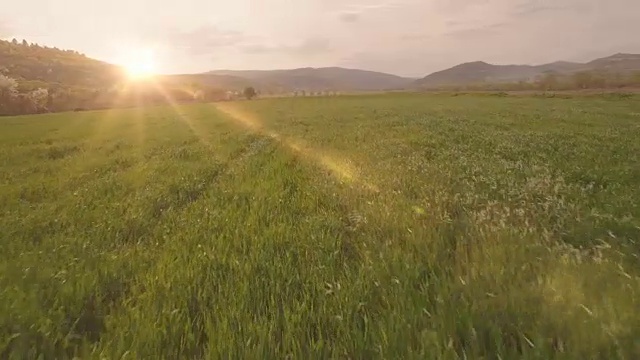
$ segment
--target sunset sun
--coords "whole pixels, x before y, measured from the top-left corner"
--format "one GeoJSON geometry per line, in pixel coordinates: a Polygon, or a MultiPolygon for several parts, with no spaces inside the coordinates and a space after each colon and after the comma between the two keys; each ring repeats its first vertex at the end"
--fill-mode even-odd
{"type": "Polygon", "coordinates": [[[156,74],[157,70],[154,54],[150,49],[137,49],[129,52],[122,56],[120,61],[130,79],[134,80],[145,79],[153,76],[156,74]]]}

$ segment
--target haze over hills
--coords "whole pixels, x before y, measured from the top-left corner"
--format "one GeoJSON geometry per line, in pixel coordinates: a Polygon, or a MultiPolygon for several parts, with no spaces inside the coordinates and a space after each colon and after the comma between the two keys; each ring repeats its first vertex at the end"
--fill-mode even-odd
{"type": "MultiPolygon", "coordinates": [[[[584,63],[560,61],[541,65],[495,65],[480,61],[462,64],[429,75],[419,80],[378,72],[336,67],[271,70],[217,70],[199,74],[161,75],[156,77],[157,82],[181,88],[189,88],[190,93],[200,90],[239,91],[251,85],[264,93],[289,93],[295,91],[370,91],[423,88],[435,88],[448,85],[528,82],[533,83],[542,76],[550,73],[565,76],[587,71],[597,74],[631,74],[640,73],[640,54],[616,54],[584,63]]],[[[125,73],[121,67],[87,57],[75,51],[44,47],[24,42],[0,41],[0,74],[17,80],[21,91],[29,91],[39,88],[51,89],[62,88],[75,93],[74,97],[84,97],[81,92],[104,92],[126,81],[125,73]]]]}
{"type": "Polygon", "coordinates": [[[361,91],[368,91],[398,89],[404,88],[411,84],[416,79],[406,78],[384,73],[354,69],[349,69],[337,67],[328,67],[324,68],[308,68],[273,70],[222,70],[212,71],[206,74],[234,76],[254,81],[263,86],[276,87],[284,89],[317,91],[326,90],[361,91]]]}
{"type": "MultiPolygon", "coordinates": [[[[222,70],[199,74],[161,75],[156,77],[159,82],[174,84],[197,84],[204,87],[226,90],[237,91],[249,86],[253,86],[264,92],[314,91],[370,91],[406,88],[416,80],[379,72],[333,67],[328,68],[306,68],[282,70],[254,70],[244,71],[222,70]]],[[[26,42],[16,43],[0,40],[0,73],[17,80],[21,85],[31,89],[40,87],[47,88],[55,87],[103,89],[109,88],[126,80],[125,73],[121,67],[87,57],[75,51],[44,47],[26,42]]]]}
{"type": "Polygon", "coordinates": [[[458,85],[482,83],[502,83],[523,81],[528,82],[533,81],[537,78],[548,73],[552,73],[560,75],[569,75],[584,71],[602,73],[627,74],[640,70],[640,54],[623,54],[619,53],[608,57],[597,59],[587,63],[580,63],[560,61],[536,66],[530,65],[495,65],[480,61],[461,64],[448,69],[431,74],[415,82],[415,86],[425,88],[452,85],[458,85]]]}

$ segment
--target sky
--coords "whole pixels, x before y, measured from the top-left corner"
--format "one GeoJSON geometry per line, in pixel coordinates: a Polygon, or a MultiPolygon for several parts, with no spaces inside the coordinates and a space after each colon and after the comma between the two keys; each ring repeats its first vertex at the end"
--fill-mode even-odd
{"type": "Polygon", "coordinates": [[[193,73],[219,69],[263,69],[338,66],[387,72],[404,76],[419,77],[465,62],[482,61],[498,64],[538,64],[560,60],[586,61],[620,52],[640,54],[640,0],[225,0],[7,0],[0,8],[0,38],[16,38],[65,49],[74,49],[96,59],[117,63],[142,49],[152,54],[161,73],[193,73]]]}

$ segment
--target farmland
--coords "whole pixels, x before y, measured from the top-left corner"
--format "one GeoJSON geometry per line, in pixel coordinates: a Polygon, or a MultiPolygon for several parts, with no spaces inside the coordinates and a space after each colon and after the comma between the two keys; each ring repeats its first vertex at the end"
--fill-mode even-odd
{"type": "Polygon", "coordinates": [[[603,96],[562,98],[395,94],[366,96],[281,99],[54,114],[0,118],[0,358],[170,358],[528,358],[535,359],[640,358],[640,265],[640,100],[636,97],[603,96]]]}

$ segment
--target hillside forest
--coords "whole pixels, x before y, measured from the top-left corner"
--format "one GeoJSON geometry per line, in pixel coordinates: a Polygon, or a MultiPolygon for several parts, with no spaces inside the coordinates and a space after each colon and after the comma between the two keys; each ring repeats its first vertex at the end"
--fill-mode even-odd
{"type": "Polygon", "coordinates": [[[211,101],[221,99],[227,95],[224,90],[210,86],[203,86],[187,78],[158,76],[154,81],[130,81],[121,67],[92,59],[73,50],[63,50],[28,43],[25,39],[21,43],[14,38],[13,42],[0,40],[0,115],[12,115],[121,107],[126,107],[144,104],[175,102],[211,101]]]}

